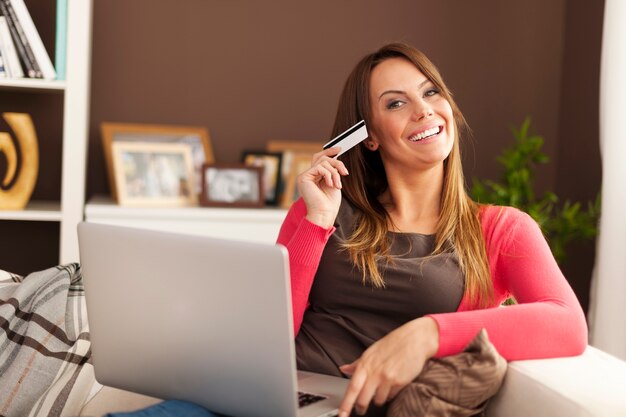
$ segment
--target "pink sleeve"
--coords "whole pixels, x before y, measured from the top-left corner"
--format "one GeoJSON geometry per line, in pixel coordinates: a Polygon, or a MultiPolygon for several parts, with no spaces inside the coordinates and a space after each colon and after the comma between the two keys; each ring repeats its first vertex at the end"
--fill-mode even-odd
{"type": "Polygon", "coordinates": [[[291,281],[292,306],[294,329],[294,335],[297,335],[301,325],[304,313],[308,306],[308,298],[319,263],[325,246],[330,236],[336,228],[325,229],[310,222],[306,218],[306,207],[302,199],[298,199],[291,207],[281,227],[278,238],[277,243],[285,246],[289,254],[289,264],[291,281]]]}
{"type": "Polygon", "coordinates": [[[502,356],[509,360],[535,359],[577,355],[583,352],[587,343],[587,329],[584,313],[574,293],[559,268],[544,237],[535,221],[527,215],[516,210],[514,216],[509,209],[508,221],[501,222],[488,240],[488,252],[494,284],[499,290],[511,293],[517,301],[517,305],[479,310],[430,315],[439,324],[440,344],[437,357],[460,353],[482,327],[486,329],[490,339],[502,356]]]}

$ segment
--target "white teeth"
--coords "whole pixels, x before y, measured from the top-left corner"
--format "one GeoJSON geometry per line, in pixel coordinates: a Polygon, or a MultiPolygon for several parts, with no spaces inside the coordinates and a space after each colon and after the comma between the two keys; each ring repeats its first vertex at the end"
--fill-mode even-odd
{"type": "Polygon", "coordinates": [[[418,141],[434,135],[439,133],[439,127],[433,127],[435,128],[428,129],[420,133],[409,138],[409,140],[414,141],[418,141]]]}

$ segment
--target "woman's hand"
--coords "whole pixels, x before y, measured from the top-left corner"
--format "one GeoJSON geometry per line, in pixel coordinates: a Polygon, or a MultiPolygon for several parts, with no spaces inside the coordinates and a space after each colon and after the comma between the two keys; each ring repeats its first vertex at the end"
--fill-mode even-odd
{"type": "Polygon", "coordinates": [[[339,417],[348,417],[354,407],[356,412],[361,415],[365,413],[371,401],[380,406],[395,397],[399,391],[411,382],[418,376],[427,360],[434,356],[438,349],[439,343],[438,327],[435,321],[427,316],[409,322],[393,331],[369,347],[355,362],[340,367],[341,372],[352,377],[339,410],[339,417]]]}
{"type": "Polygon", "coordinates": [[[307,214],[306,218],[313,223],[325,228],[331,227],[334,223],[341,201],[341,176],[349,174],[343,162],[331,157],[335,155],[341,150],[337,147],[333,147],[317,153],[313,156],[312,165],[309,169],[298,176],[297,183],[298,189],[307,207],[307,214]]]}

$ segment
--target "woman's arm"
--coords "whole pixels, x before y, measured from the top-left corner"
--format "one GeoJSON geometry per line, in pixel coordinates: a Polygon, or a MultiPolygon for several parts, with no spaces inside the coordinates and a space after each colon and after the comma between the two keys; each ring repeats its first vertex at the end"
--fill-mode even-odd
{"type": "MultiPolygon", "coordinates": [[[[490,339],[502,356],[509,360],[534,359],[577,355],[583,352],[587,343],[587,328],[584,313],[573,291],[560,270],[543,235],[535,221],[526,214],[508,207],[498,214],[497,224],[486,237],[493,281],[498,292],[510,292],[519,304],[504,307],[430,315],[437,322],[439,329],[439,347],[436,357],[460,353],[482,327],[486,329],[490,339]]],[[[465,299],[460,310],[467,304],[465,299]]]]}
{"type": "Polygon", "coordinates": [[[334,231],[334,227],[325,229],[312,223],[306,219],[306,206],[303,200],[299,199],[291,207],[281,227],[277,242],[287,248],[289,255],[289,262],[291,281],[291,288],[294,331],[294,335],[297,335],[301,325],[304,313],[308,305],[308,299],[314,277],[324,249],[329,237],[334,231]]]}
{"type": "Polygon", "coordinates": [[[281,228],[277,243],[284,245],[289,252],[294,330],[294,335],[298,334],[302,321],[304,312],[308,306],[308,298],[315,274],[325,246],[330,235],[335,229],[333,225],[341,203],[341,176],[349,174],[343,162],[333,158],[341,149],[334,147],[313,155],[312,167],[298,176],[297,185],[302,198],[293,204],[281,228]]]}

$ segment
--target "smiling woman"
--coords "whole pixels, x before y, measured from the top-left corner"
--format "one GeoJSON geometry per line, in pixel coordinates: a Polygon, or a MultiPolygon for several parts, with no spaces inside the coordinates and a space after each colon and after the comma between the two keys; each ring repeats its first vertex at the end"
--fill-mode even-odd
{"type": "MultiPolygon", "coordinates": [[[[337,146],[314,154],[311,166],[297,177],[300,198],[292,205],[283,224],[277,242],[288,249],[297,365],[301,370],[352,378],[339,409],[339,417],[352,414],[386,415],[390,404],[415,381],[426,386],[430,401],[447,401],[451,409],[462,407],[466,415],[479,414],[502,382],[503,373],[486,372],[472,388],[464,378],[452,377],[447,383],[429,374],[437,358],[457,357],[478,334],[490,338],[485,343],[507,360],[532,359],[582,354],[587,340],[585,318],[576,297],[559,269],[537,224],[528,215],[510,207],[485,206],[472,201],[465,190],[459,144],[469,127],[434,64],[421,52],[405,44],[389,44],[363,58],[348,77],[340,99],[332,136],[336,136],[362,119],[368,127],[369,137],[339,157],[337,146]],[[511,294],[519,304],[495,309],[511,294]],[[452,391],[463,395],[448,397],[444,393],[452,391]]],[[[426,410],[438,409],[438,405],[427,403],[426,410]]],[[[420,410],[409,410],[410,415],[422,414],[420,410]]]]}
{"type": "MultiPolygon", "coordinates": [[[[426,171],[439,165],[450,154],[454,141],[455,129],[452,109],[449,101],[440,93],[441,89],[436,87],[413,63],[401,58],[392,58],[378,64],[372,71],[370,85],[371,120],[372,126],[369,143],[373,144],[372,150],[379,149],[388,182],[405,181],[409,180],[408,173],[416,169],[426,171]]],[[[443,178],[443,167],[433,170],[427,186],[437,193],[443,178]]],[[[417,226],[429,233],[435,228],[436,224],[422,224],[417,226]]],[[[396,213],[390,212],[392,220],[396,213]]],[[[409,176],[412,180],[419,177],[409,176]]]]}
{"type": "MultiPolygon", "coordinates": [[[[422,373],[430,358],[457,355],[484,327],[498,352],[508,360],[579,355],[586,344],[586,324],[580,305],[556,263],[536,223],[524,213],[509,207],[482,206],[471,200],[465,191],[459,144],[469,128],[436,67],[423,53],[405,44],[390,44],[363,58],[349,76],[341,96],[333,133],[338,134],[361,119],[368,125],[369,138],[337,159],[337,150],[332,148],[314,155],[312,167],[298,177],[301,199],[292,206],[277,240],[289,249],[296,346],[299,369],[352,377],[340,410],[340,417],[348,416],[353,409],[360,413],[383,414],[396,395],[422,373]],[[520,302],[517,306],[497,308],[510,293],[520,302]]],[[[492,394],[485,391],[471,394],[480,404],[492,394]]]]}

